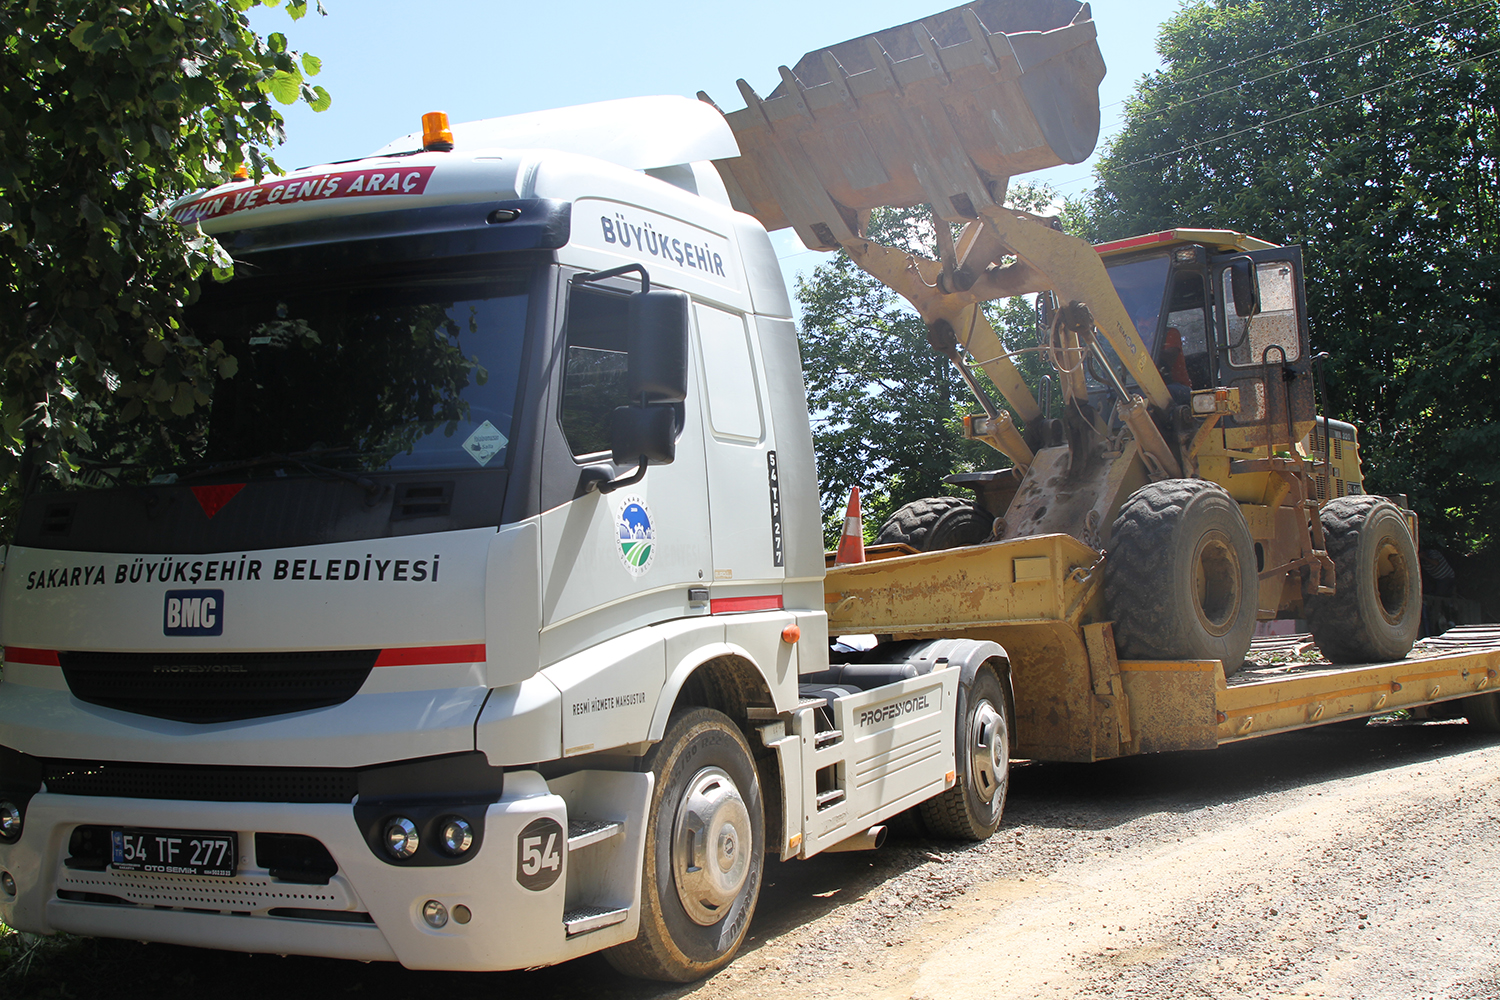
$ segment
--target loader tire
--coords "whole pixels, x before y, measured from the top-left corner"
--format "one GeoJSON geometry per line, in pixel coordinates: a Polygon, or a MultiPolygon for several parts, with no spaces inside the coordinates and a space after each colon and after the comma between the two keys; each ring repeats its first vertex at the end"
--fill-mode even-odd
{"type": "Polygon", "coordinates": [[[1321,513],[1325,544],[1336,570],[1336,594],[1307,597],[1304,610],[1314,639],[1325,656],[1333,663],[1381,662],[1405,658],[1418,634],[1421,611],[1421,586],[1418,559],[1405,516],[1392,502],[1373,495],[1337,498],[1323,505],[1321,513]]]}
{"type": "Polygon", "coordinates": [[[994,518],[971,501],[956,497],[934,497],[914,501],[905,505],[887,520],[878,533],[875,544],[905,543],[921,551],[934,551],[982,543],[989,535],[993,526],[994,518]]]}
{"type": "Polygon", "coordinates": [[[642,879],[640,931],[636,940],[605,950],[604,955],[615,969],[630,976],[682,984],[707,976],[729,963],[739,948],[755,910],[763,876],[765,849],[764,811],[757,769],[744,735],[728,716],[709,708],[691,708],[672,716],[661,741],[647,753],[645,762],[655,778],[647,821],[642,879]]]}
{"type": "Polygon", "coordinates": [[[1226,676],[1242,667],[1257,617],[1259,581],[1253,542],[1245,519],[1237,504],[1221,486],[1203,480],[1179,479],[1145,485],[1126,499],[1113,526],[1105,568],[1104,588],[1107,613],[1113,620],[1118,655],[1122,658],[1221,660],[1226,676]]]}
{"type": "Polygon", "coordinates": [[[993,669],[987,665],[977,671],[972,682],[960,688],[955,729],[956,751],[955,783],[953,787],[921,803],[918,808],[924,824],[932,836],[969,841],[984,841],[1000,826],[1008,785],[1010,727],[1007,717],[1007,702],[999,680],[993,669]]]}

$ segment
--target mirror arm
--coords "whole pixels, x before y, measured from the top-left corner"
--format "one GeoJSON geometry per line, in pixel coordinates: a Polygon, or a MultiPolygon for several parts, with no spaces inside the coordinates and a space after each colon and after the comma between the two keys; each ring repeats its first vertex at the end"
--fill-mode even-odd
{"type": "Polygon", "coordinates": [[[645,268],[639,264],[629,264],[602,271],[577,275],[572,280],[577,283],[594,282],[632,272],[638,272],[641,277],[641,292],[649,292],[651,287],[649,275],[645,268]]]}
{"type": "Polygon", "coordinates": [[[622,487],[636,484],[644,478],[648,465],[647,457],[642,455],[639,466],[635,472],[627,476],[608,481],[590,480],[585,487],[587,491],[596,491],[602,494],[608,494],[622,487]]]}

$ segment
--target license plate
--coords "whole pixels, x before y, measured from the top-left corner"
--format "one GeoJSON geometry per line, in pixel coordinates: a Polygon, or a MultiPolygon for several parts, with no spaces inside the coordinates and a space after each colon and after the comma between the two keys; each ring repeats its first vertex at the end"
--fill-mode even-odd
{"type": "Polygon", "coordinates": [[[234,875],[237,857],[237,839],[235,833],[127,828],[111,830],[112,867],[116,869],[175,874],[228,877],[234,875]]]}

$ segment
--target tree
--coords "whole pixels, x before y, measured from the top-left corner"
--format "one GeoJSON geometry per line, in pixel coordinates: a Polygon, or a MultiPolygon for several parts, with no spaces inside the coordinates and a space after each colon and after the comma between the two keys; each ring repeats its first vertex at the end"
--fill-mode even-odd
{"type": "MultiPolygon", "coordinates": [[[[926,326],[907,303],[840,253],[798,282],[797,294],[803,308],[800,338],[818,464],[827,539],[832,546],[841,532],[849,490],[857,484],[861,489],[867,536],[872,536],[892,513],[911,500],[964,492],[942,481],[950,473],[1002,466],[1007,460],[987,446],[962,439],[962,415],[980,410],[952,363],[928,346],[926,326]]],[[[935,259],[937,255],[930,214],[925,207],[905,210],[876,210],[866,232],[875,241],[935,259]]],[[[1003,305],[989,304],[988,315],[1003,341],[1012,349],[1033,347],[1036,343],[1034,310],[1024,298],[1015,298],[1003,305]]],[[[1042,368],[1036,354],[1025,354],[1016,361],[1033,386],[1042,368]]],[[[995,401],[1002,399],[980,370],[974,372],[995,401]]]]}
{"type": "MultiPolygon", "coordinates": [[[[154,422],[187,415],[210,400],[217,379],[233,377],[238,364],[219,341],[204,343],[180,331],[178,320],[205,269],[227,278],[232,263],[217,242],[168,221],[162,209],[181,194],[224,181],[244,166],[255,179],[276,168],[265,151],[282,139],[283,120],[272,104],[305,100],[317,111],[330,105],[328,93],[304,80],[320,70],[317,58],[292,52],[280,33],[263,40],[251,31],[244,11],[281,0],[17,0],[0,8],[0,381],[0,481],[14,505],[18,472],[65,481],[80,468],[72,452],[89,448],[90,435],[121,421],[134,424],[136,435],[151,435],[154,422]]],[[[287,0],[293,20],[306,14],[307,0],[287,0]]]]}
{"type": "Polygon", "coordinates": [[[1475,551],[1494,546],[1500,521],[1500,245],[1500,20],[1494,5],[1422,0],[1397,5],[1371,0],[1215,0],[1190,4],[1164,25],[1158,45],[1167,69],[1143,79],[1126,109],[1124,127],[1099,162],[1096,189],[1083,207],[1096,240],[1179,226],[1237,229],[1274,242],[1303,245],[1313,348],[1330,353],[1327,377],[1332,413],[1359,424],[1368,492],[1407,494],[1423,518],[1425,538],[1443,535],[1475,551]]]}

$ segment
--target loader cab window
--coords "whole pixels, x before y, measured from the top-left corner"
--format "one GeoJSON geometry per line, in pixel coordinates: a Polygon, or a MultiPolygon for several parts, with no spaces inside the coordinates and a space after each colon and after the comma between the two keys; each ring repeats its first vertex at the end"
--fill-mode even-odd
{"type": "Polygon", "coordinates": [[[573,287],[570,291],[566,321],[564,374],[559,419],[571,452],[576,458],[610,451],[610,419],[615,408],[631,404],[627,392],[628,349],[626,316],[628,295],[591,285],[573,287]]]}
{"type": "MultiPolygon", "coordinates": [[[[1229,363],[1236,367],[1252,367],[1264,364],[1296,361],[1301,357],[1300,328],[1297,311],[1297,279],[1292,264],[1284,259],[1258,262],[1257,274],[1260,291],[1260,313],[1249,317],[1236,316],[1232,307],[1225,310],[1229,363]]],[[[1221,272],[1222,302],[1233,303],[1230,272],[1227,267],[1221,272]]]]}
{"type": "Polygon", "coordinates": [[[1182,271],[1174,274],[1163,337],[1157,357],[1157,366],[1168,385],[1182,385],[1189,389],[1204,389],[1214,384],[1209,321],[1206,307],[1205,278],[1199,271],[1182,271]]]}
{"type": "Polygon", "coordinates": [[[1170,258],[1162,255],[1111,266],[1107,272],[1149,355],[1155,356],[1158,329],[1170,265],[1170,258]]]}
{"type": "MultiPolygon", "coordinates": [[[[1157,338],[1170,268],[1170,259],[1165,254],[1106,266],[1109,276],[1149,355],[1156,356],[1157,338]]],[[[1088,358],[1084,364],[1091,396],[1108,396],[1108,379],[1098,368],[1098,359],[1088,358]]],[[[1110,365],[1127,386],[1134,385],[1134,379],[1129,376],[1113,348],[1101,338],[1099,344],[1110,365]]]]}

